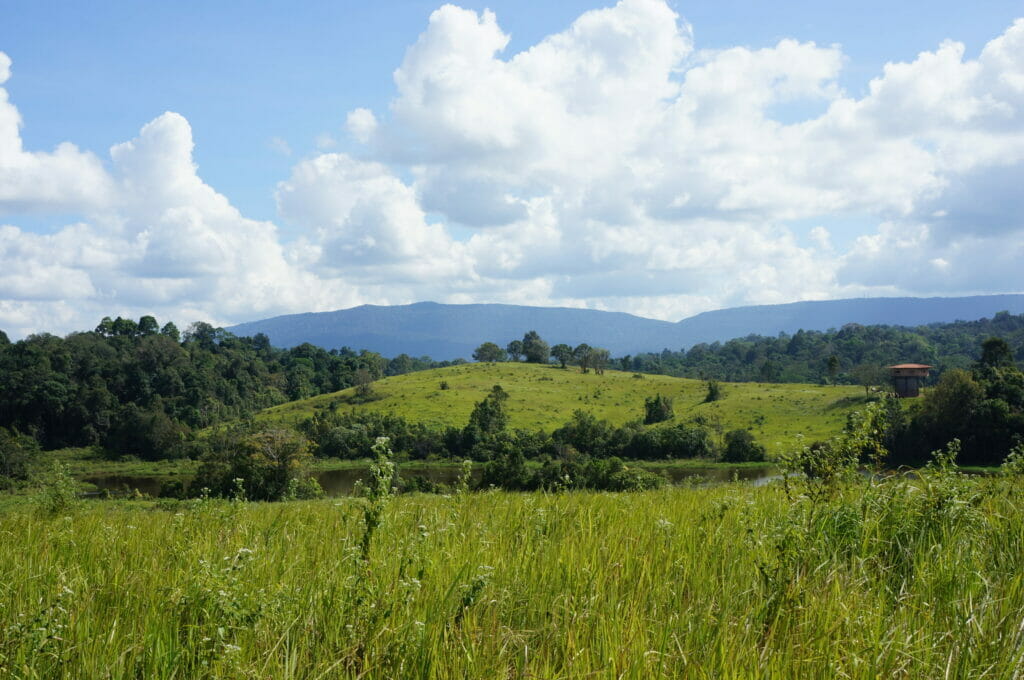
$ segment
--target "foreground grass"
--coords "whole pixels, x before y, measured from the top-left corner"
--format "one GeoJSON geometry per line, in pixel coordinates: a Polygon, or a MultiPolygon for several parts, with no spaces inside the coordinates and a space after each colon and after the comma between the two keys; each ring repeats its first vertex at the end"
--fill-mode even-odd
{"type": "Polygon", "coordinates": [[[165,505],[119,502],[87,503],[65,516],[44,517],[25,503],[0,514],[0,677],[29,678],[559,678],[908,677],[1010,678],[1019,670],[1024,642],[1024,491],[1006,479],[923,478],[851,487],[832,498],[790,501],[780,487],[754,488],[741,484],[634,494],[570,493],[557,495],[498,493],[398,497],[380,505],[380,528],[366,539],[367,501],[358,499],[266,505],[212,501],[165,505]]]}
{"type": "Polygon", "coordinates": [[[475,403],[483,399],[494,384],[500,384],[511,397],[506,405],[511,428],[551,431],[567,422],[577,408],[617,425],[643,418],[645,399],[660,394],[673,398],[676,420],[689,421],[698,417],[723,430],[749,428],[773,455],[793,448],[801,440],[826,439],[840,431],[849,412],[865,406],[864,389],[851,386],[822,386],[799,384],[723,383],[724,399],[705,404],[706,386],[702,381],[655,375],[636,377],[632,373],[617,371],[582,374],[577,370],[522,363],[477,363],[424,371],[384,379],[373,384],[378,399],[364,404],[353,403],[354,389],[283,404],[261,412],[257,419],[291,424],[312,415],[319,408],[333,407],[343,411],[364,410],[394,414],[438,427],[465,427],[475,403]]]}

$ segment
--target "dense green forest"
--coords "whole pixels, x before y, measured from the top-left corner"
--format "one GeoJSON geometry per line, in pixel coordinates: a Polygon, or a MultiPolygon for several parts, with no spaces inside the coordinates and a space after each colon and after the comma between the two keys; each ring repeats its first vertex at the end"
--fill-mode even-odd
{"type": "Polygon", "coordinates": [[[372,351],[327,350],[307,344],[286,350],[273,348],[264,334],[246,339],[199,321],[180,334],[172,322],[160,327],[154,318],[146,315],[139,320],[105,318],[94,331],[73,333],[63,338],[41,333],[13,343],[0,332],[0,427],[33,437],[45,448],[99,445],[114,453],[128,453],[149,459],[188,456],[192,430],[250,414],[257,410],[290,400],[338,390],[385,376],[447,365],[401,355],[389,360],[372,351]]]}
{"type": "Polygon", "coordinates": [[[1024,316],[1000,312],[992,318],[914,327],[847,325],[838,330],[806,331],[770,337],[753,335],[720,343],[698,344],[686,350],[642,354],[618,359],[615,366],[624,370],[736,382],[799,382],[814,383],[831,381],[843,384],[878,384],[877,367],[906,362],[924,363],[937,367],[932,374],[933,382],[949,369],[968,369],[980,358],[981,344],[988,337],[997,336],[1007,341],[1017,361],[1024,359],[1024,316]],[[830,370],[830,360],[833,356],[835,361],[830,370]]]}

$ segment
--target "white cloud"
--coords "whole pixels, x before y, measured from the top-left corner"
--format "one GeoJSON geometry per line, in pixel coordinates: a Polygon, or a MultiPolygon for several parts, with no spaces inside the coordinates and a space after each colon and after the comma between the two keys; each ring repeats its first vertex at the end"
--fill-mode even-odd
{"type": "Polygon", "coordinates": [[[284,156],[292,156],[292,150],[287,141],[279,137],[272,137],[268,143],[269,147],[276,152],[284,156]]]}
{"type": "MultiPolygon", "coordinates": [[[[51,152],[28,152],[23,149],[20,135],[21,117],[15,106],[9,102],[7,90],[0,87],[0,212],[33,212],[51,209],[88,212],[102,207],[109,196],[110,187],[101,163],[92,155],[81,151],[71,143],[60,144],[51,152]]],[[[11,59],[0,51],[0,86],[11,76],[11,59]]]]}
{"type": "Polygon", "coordinates": [[[377,128],[377,121],[373,113],[369,110],[365,108],[358,108],[349,113],[346,120],[346,126],[351,135],[358,141],[362,143],[366,143],[370,141],[377,128]]]}
{"type": "Polygon", "coordinates": [[[321,133],[315,138],[314,143],[318,150],[325,150],[333,148],[337,145],[337,141],[330,133],[321,133]]]}
{"type": "MultiPolygon", "coordinates": [[[[784,39],[764,48],[695,49],[689,25],[662,0],[623,0],[613,7],[584,13],[568,28],[515,55],[496,15],[445,5],[435,12],[394,73],[395,95],[386,112],[357,108],[347,114],[346,128],[365,156],[323,152],[299,161],[276,189],[279,215],[300,236],[285,244],[274,224],[247,219],[196,174],[191,127],[182,116],[167,112],[144,126],[136,138],[112,148],[108,162],[66,143],[49,153],[22,149],[19,114],[0,87],[0,212],[79,213],[81,221],[44,236],[13,227],[0,228],[0,328],[85,328],[121,309],[229,323],[284,312],[431,299],[454,302],[495,301],[608,308],[670,319],[720,306],[874,294],[946,294],[1024,290],[1020,261],[1024,210],[1024,20],[1018,20],[971,59],[959,43],[946,42],[906,63],[889,63],[858,98],[838,87],[845,58],[840,48],[784,39]],[[833,217],[880,225],[846,245],[829,223],[833,217]],[[781,104],[825,112],[794,120],[777,115],[781,104]],[[795,219],[813,223],[803,246],[788,224],[795,219]]],[[[10,60],[0,53],[0,85],[10,76],[10,60]]]]}
{"type": "Polygon", "coordinates": [[[285,219],[307,228],[319,246],[318,268],[335,272],[403,263],[410,270],[428,263],[436,276],[451,275],[460,247],[451,241],[442,225],[429,225],[412,189],[393,176],[380,164],[357,161],[344,154],[325,154],[296,165],[290,179],[279,184],[277,192],[279,211],[285,219]]]}

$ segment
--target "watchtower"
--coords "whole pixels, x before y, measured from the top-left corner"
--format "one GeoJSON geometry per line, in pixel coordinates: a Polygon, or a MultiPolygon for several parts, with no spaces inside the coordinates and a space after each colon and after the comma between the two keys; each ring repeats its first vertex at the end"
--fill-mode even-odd
{"type": "Polygon", "coordinates": [[[921,383],[926,379],[932,366],[923,364],[907,363],[895,365],[889,367],[891,374],[894,388],[897,396],[903,398],[919,396],[921,383]]]}

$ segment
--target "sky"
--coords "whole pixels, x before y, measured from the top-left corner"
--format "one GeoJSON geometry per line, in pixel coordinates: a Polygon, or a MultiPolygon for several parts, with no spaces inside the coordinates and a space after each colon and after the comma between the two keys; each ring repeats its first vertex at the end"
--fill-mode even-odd
{"type": "Polygon", "coordinates": [[[459,2],[175,2],[6,0],[0,4],[0,327],[11,337],[92,329],[103,316],[153,316],[185,326],[200,319],[222,326],[282,314],[377,304],[492,302],[605,309],[669,320],[727,306],[870,296],[946,296],[1024,291],[1024,6],[1015,2],[791,2],[635,0],[459,2]]]}

